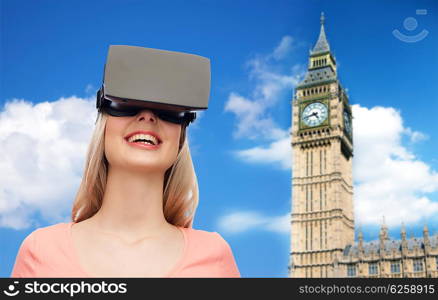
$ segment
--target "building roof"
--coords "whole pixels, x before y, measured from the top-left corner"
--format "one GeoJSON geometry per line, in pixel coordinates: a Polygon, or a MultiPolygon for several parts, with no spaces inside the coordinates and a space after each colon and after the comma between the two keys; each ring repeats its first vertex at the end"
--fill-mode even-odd
{"type": "Polygon", "coordinates": [[[298,86],[303,86],[317,84],[324,83],[322,82],[335,80],[338,78],[337,77],[335,73],[332,69],[331,67],[327,66],[322,68],[310,70],[306,73],[305,78],[300,83],[298,86]]]}
{"type": "MultiPolygon", "coordinates": [[[[372,252],[376,253],[380,253],[380,244],[379,240],[375,240],[370,242],[364,242],[363,244],[364,254],[367,255],[371,254],[372,252]]],[[[393,240],[389,239],[384,241],[384,248],[386,252],[399,251],[401,250],[401,240],[393,240]]],[[[407,239],[407,246],[408,250],[413,250],[416,246],[420,249],[424,249],[424,241],[423,237],[416,237],[407,239]]],[[[344,248],[343,256],[353,256],[358,255],[359,251],[358,246],[358,242],[355,242],[354,245],[349,245],[344,248]]],[[[438,234],[429,237],[431,248],[438,248],[438,234]]]]}

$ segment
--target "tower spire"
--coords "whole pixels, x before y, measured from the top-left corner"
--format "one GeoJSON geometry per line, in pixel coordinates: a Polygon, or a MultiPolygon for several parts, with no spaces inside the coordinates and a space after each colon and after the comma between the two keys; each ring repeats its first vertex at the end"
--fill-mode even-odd
{"type": "Polygon", "coordinates": [[[389,239],[388,234],[388,228],[385,221],[385,216],[382,216],[382,222],[380,232],[380,239],[383,240],[387,240],[389,239]]]}
{"type": "Polygon", "coordinates": [[[320,34],[316,44],[311,52],[311,54],[323,53],[324,52],[330,51],[330,48],[326,37],[324,25],[325,21],[325,17],[323,11],[321,14],[320,21],[321,25],[320,34]]]}

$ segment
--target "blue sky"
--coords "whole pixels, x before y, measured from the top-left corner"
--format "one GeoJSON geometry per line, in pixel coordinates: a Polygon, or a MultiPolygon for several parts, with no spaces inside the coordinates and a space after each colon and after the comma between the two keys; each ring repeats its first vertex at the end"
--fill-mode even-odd
{"type": "Polygon", "coordinates": [[[194,228],[220,232],[231,246],[243,277],[285,277],[287,272],[290,237],[287,220],[291,205],[291,175],[287,133],[291,123],[290,102],[294,85],[302,76],[307,65],[308,51],[315,43],[319,33],[319,15],[324,10],[328,40],[339,65],[338,73],[342,84],[349,90],[350,102],[354,104],[355,156],[354,161],[356,225],[361,227],[367,240],[377,239],[382,214],[390,227],[390,236],[399,239],[400,223],[404,222],[409,234],[419,236],[425,223],[432,233],[438,233],[438,146],[436,128],[438,65],[438,3],[433,1],[183,1],[37,1],[1,0],[0,96],[0,152],[6,157],[0,165],[0,276],[9,277],[18,248],[25,236],[38,227],[54,224],[68,218],[82,165],[88,131],[94,122],[92,97],[100,85],[108,45],[123,44],[194,53],[211,58],[212,76],[210,106],[190,130],[189,138],[200,191],[200,202],[194,228]],[[66,157],[74,167],[45,170],[35,169],[33,174],[41,174],[42,180],[23,189],[26,172],[33,172],[31,158],[44,162],[44,155],[39,152],[46,144],[38,140],[33,152],[12,147],[11,137],[19,146],[32,137],[14,136],[21,125],[32,121],[35,131],[45,133],[62,118],[72,123],[78,135],[67,142],[78,147],[66,157]],[[51,107],[55,110],[70,102],[79,103],[77,108],[84,116],[51,116],[43,111],[51,107]],[[396,29],[411,37],[426,29],[429,35],[415,43],[402,42],[391,33],[396,29]],[[409,16],[418,22],[417,29],[404,29],[404,22],[409,16]],[[12,104],[14,99],[25,100],[25,104],[12,104]],[[417,9],[426,9],[428,14],[416,14],[417,9]],[[371,161],[384,163],[372,167],[371,161]],[[26,112],[36,114],[30,120],[26,112]],[[376,205],[383,208],[376,213],[376,205]],[[47,101],[47,106],[36,106],[47,101]],[[19,160],[23,165],[13,164],[19,160]]]}

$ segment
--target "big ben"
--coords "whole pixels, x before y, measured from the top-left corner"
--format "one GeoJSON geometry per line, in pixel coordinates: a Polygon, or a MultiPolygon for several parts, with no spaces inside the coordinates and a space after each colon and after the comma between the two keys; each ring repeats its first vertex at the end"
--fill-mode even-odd
{"type": "Polygon", "coordinates": [[[330,49],[325,32],[324,23],[324,15],[322,14],[319,38],[310,52],[308,68],[304,78],[295,88],[292,104],[292,153],[293,157],[292,180],[291,248],[289,269],[291,277],[336,277],[336,263],[341,257],[346,246],[354,244],[354,223],[352,170],[353,144],[352,112],[348,97],[337,76],[337,67],[335,58],[330,49]]]}

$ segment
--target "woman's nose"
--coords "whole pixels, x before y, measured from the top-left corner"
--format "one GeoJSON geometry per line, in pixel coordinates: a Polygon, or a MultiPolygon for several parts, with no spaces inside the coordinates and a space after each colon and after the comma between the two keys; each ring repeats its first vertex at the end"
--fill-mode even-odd
{"type": "Polygon", "coordinates": [[[137,116],[137,120],[140,121],[150,121],[155,122],[157,121],[157,117],[154,113],[153,111],[149,110],[142,110],[137,116]]]}

